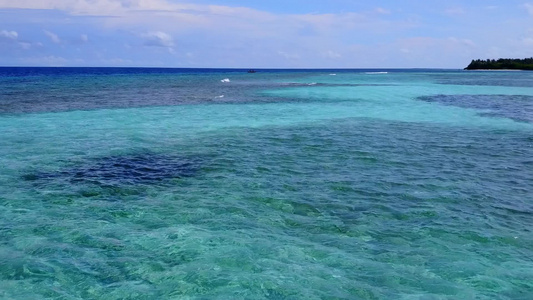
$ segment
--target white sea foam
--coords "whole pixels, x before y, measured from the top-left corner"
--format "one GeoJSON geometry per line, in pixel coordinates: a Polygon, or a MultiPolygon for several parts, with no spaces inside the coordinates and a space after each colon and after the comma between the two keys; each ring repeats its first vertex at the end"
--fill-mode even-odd
{"type": "Polygon", "coordinates": [[[328,75],[332,76],[336,76],[338,74],[333,73],[328,75]]]}
{"type": "Polygon", "coordinates": [[[230,82],[230,79],[226,78],[224,79],[222,79],[221,82],[225,83],[230,82]]]}

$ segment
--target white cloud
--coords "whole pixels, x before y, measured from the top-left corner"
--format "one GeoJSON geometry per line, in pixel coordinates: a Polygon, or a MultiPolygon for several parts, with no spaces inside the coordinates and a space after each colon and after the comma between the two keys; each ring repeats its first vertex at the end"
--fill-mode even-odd
{"type": "Polygon", "coordinates": [[[43,0],[39,1],[31,0],[20,0],[16,1],[8,0],[0,0],[0,8],[31,9],[54,10],[60,10],[79,15],[111,15],[119,10],[123,5],[122,1],[106,0],[79,0],[75,1],[61,0],[43,0]]]}
{"type": "Polygon", "coordinates": [[[58,35],[52,32],[45,30],[44,31],[45,35],[54,43],[59,44],[62,42],[58,35]]]}
{"type": "Polygon", "coordinates": [[[19,34],[15,31],[1,30],[0,33],[0,43],[7,47],[7,46],[11,47],[13,46],[17,48],[19,47],[24,50],[28,50],[34,47],[36,47],[43,46],[38,43],[33,43],[19,39],[19,34]]]}
{"type": "Polygon", "coordinates": [[[0,31],[0,37],[4,37],[9,39],[16,40],[18,37],[18,33],[15,31],[11,31],[4,30],[0,31]]]}
{"type": "Polygon", "coordinates": [[[173,26],[167,31],[178,32],[193,28],[217,31],[229,30],[253,32],[257,36],[265,35],[277,36],[281,30],[286,30],[287,26],[301,28],[309,25],[319,29],[326,29],[332,32],[337,32],[342,29],[364,28],[368,30],[380,30],[392,28],[404,27],[405,24],[395,24],[391,26],[386,22],[382,22],[375,17],[376,13],[383,15],[391,14],[389,10],[380,7],[372,11],[356,13],[350,12],[339,14],[276,14],[245,7],[234,7],[218,5],[207,5],[183,3],[178,3],[168,0],[78,0],[74,1],[56,0],[44,0],[40,1],[30,0],[0,0],[0,9],[7,8],[53,10],[60,10],[72,15],[84,15],[110,17],[100,20],[102,25],[115,27],[147,25],[152,29],[173,26]]]}
{"type": "MultiPolygon", "coordinates": [[[[90,40],[95,49],[110,49],[107,54],[103,50],[102,59],[112,54],[135,61],[124,64],[143,64],[139,59],[146,52],[169,53],[183,56],[185,61],[191,56],[186,53],[192,53],[200,66],[225,66],[262,64],[266,67],[275,65],[281,67],[298,65],[304,67],[345,66],[355,67],[372,66],[431,66],[435,64],[460,64],[464,56],[469,56],[489,47],[493,41],[484,43],[480,37],[487,36],[481,33],[497,26],[492,22],[478,28],[462,27],[461,32],[451,33],[459,25],[451,24],[440,25],[438,37],[444,32],[459,38],[419,38],[396,40],[422,32],[430,37],[436,25],[418,16],[418,11],[407,12],[400,9],[392,11],[377,5],[366,11],[349,11],[341,13],[292,14],[277,14],[250,8],[215,5],[189,4],[181,2],[189,0],[0,0],[0,8],[58,10],[67,17],[50,20],[55,25],[67,21],[74,25],[78,20],[95,28],[85,27],[72,36],[56,27],[47,27],[57,33],[45,32],[47,38],[61,45],[79,45],[90,40]],[[96,39],[92,36],[116,37],[116,41],[103,38],[96,39]],[[461,37],[475,37],[475,43],[461,37]],[[82,18],[78,16],[98,16],[103,18],[82,18]],[[403,56],[410,58],[402,65],[403,56]],[[450,53],[446,61],[441,55],[450,53]],[[351,50],[359,44],[361,49],[351,50]],[[176,53],[178,41],[180,53],[176,53]],[[426,29],[421,31],[412,30],[419,28],[426,29]],[[199,35],[202,39],[192,39],[199,35]],[[96,30],[104,30],[104,34],[96,30]]],[[[451,14],[463,14],[465,10],[451,5],[443,8],[432,7],[431,15],[442,15],[446,7],[453,7],[445,12],[451,14]]],[[[6,39],[6,33],[0,34],[5,42],[15,47],[16,43],[6,39]]],[[[92,47],[80,47],[81,51],[93,51],[92,47]]],[[[522,6],[533,11],[533,4],[522,6]]],[[[145,60],[150,64],[154,63],[151,56],[145,60]]],[[[170,63],[181,64],[180,60],[175,59],[170,63]]],[[[70,32],[76,32],[74,27],[70,32]]],[[[160,59],[168,58],[163,55],[160,59]]]]}
{"type": "Polygon", "coordinates": [[[210,14],[227,15],[225,16],[253,12],[254,10],[242,7],[233,7],[214,5],[202,5],[183,3],[177,3],[167,0],[78,0],[74,1],[60,0],[43,0],[39,1],[31,0],[20,0],[16,1],[10,0],[0,0],[0,9],[6,8],[25,9],[58,10],[64,11],[70,14],[75,15],[108,16],[125,16],[132,13],[139,13],[143,14],[150,13],[154,13],[164,17],[170,13],[179,14],[183,16],[189,15],[210,14]]]}
{"type": "Polygon", "coordinates": [[[150,32],[142,34],[141,36],[144,40],[144,45],[147,46],[165,47],[170,48],[174,46],[173,37],[168,34],[164,32],[158,31],[154,32],[150,32]]]}

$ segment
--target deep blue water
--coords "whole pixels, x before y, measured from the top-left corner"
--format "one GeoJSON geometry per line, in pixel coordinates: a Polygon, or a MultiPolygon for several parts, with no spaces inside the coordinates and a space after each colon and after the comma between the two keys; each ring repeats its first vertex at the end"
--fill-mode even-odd
{"type": "Polygon", "coordinates": [[[533,299],[533,72],[470,72],[451,70],[260,70],[252,75],[236,69],[56,68],[0,68],[0,299],[502,299],[533,299]]]}

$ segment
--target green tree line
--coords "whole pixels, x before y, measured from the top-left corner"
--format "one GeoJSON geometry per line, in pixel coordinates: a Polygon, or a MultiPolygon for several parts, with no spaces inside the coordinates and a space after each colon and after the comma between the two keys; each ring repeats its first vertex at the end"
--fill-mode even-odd
{"type": "Polygon", "coordinates": [[[464,70],[488,69],[506,69],[529,70],[533,70],[533,57],[529,58],[521,59],[505,59],[501,58],[497,60],[493,59],[481,60],[482,59],[473,60],[464,70]]]}

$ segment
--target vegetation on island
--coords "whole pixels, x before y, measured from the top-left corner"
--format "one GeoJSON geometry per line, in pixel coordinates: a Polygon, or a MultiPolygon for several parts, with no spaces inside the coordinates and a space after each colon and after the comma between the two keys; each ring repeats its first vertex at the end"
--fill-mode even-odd
{"type": "Polygon", "coordinates": [[[491,69],[498,70],[502,69],[521,70],[533,70],[533,56],[532,58],[518,59],[503,59],[501,58],[497,60],[493,59],[481,60],[482,59],[473,60],[464,70],[477,70],[482,69],[486,70],[491,69]]]}

